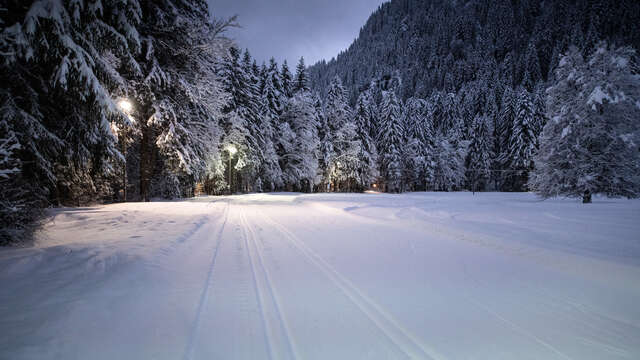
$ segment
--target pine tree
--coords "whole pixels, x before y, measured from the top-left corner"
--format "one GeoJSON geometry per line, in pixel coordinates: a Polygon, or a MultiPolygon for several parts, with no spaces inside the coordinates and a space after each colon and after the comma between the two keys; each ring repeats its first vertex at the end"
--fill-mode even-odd
{"type": "Polygon", "coordinates": [[[119,70],[130,68],[129,60],[139,47],[139,37],[135,30],[139,23],[139,7],[135,1],[125,4],[106,3],[100,9],[71,2],[60,3],[43,1],[26,3],[12,1],[3,3],[0,20],[3,25],[0,35],[0,100],[0,137],[5,158],[0,166],[2,173],[2,204],[0,210],[0,242],[19,241],[28,236],[32,221],[41,213],[39,209],[49,203],[73,205],[111,196],[109,181],[113,173],[113,165],[120,156],[110,124],[129,122],[118,109],[112,95],[123,91],[123,82],[119,70]]]}
{"type": "Polygon", "coordinates": [[[380,131],[378,143],[380,158],[380,173],[386,185],[386,192],[402,192],[403,164],[402,153],[404,128],[401,121],[401,106],[394,92],[386,90],[383,94],[383,99],[380,111],[380,131]]]}
{"type": "Polygon", "coordinates": [[[362,188],[367,188],[374,183],[378,175],[378,155],[374,140],[370,135],[370,128],[373,121],[369,102],[372,101],[367,92],[363,92],[358,98],[355,108],[355,117],[354,122],[356,126],[357,137],[361,145],[358,157],[357,179],[358,185],[362,188]]]}
{"type": "Polygon", "coordinates": [[[530,42],[527,49],[525,56],[524,69],[524,73],[522,82],[522,86],[526,88],[529,91],[533,91],[535,86],[542,78],[542,74],[539,61],[537,50],[534,43],[530,42]]]}
{"type": "Polygon", "coordinates": [[[293,95],[293,82],[292,75],[290,71],[286,59],[281,68],[280,81],[282,90],[282,94],[287,98],[291,98],[293,95]]]}
{"type": "MultiPolygon", "coordinates": [[[[224,91],[230,96],[223,109],[224,115],[221,119],[221,126],[224,132],[220,147],[221,151],[231,146],[235,147],[239,152],[233,156],[232,162],[226,161],[231,167],[238,163],[243,164],[238,173],[241,181],[248,181],[256,176],[257,168],[261,161],[258,140],[254,136],[261,136],[258,117],[257,89],[253,84],[251,73],[246,72],[250,60],[247,52],[241,64],[239,50],[235,47],[230,47],[228,55],[223,61],[219,74],[224,91]]],[[[253,183],[244,184],[253,188],[253,183]]]]}
{"type": "Polygon", "coordinates": [[[536,119],[536,114],[531,95],[525,88],[519,90],[517,97],[516,111],[507,153],[507,169],[509,172],[507,175],[507,181],[510,189],[517,191],[526,190],[529,172],[534,168],[533,159],[538,147],[537,132],[539,120],[536,119]]]}
{"type": "Polygon", "coordinates": [[[360,148],[360,143],[357,138],[356,129],[347,100],[347,95],[340,79],[336,76],[332,81],[328,91],[324,106],[324,111],[327,127],[324,136],[328,138],[331,143],[330,152],[327,165],[329,174],[329,181],[334,183],[336,188],[339,189],[340,183],[344,183],[348,187],[352,186],[351,182],[357,178],[357,170],[358,166],[357,161],[360,148]]]}
{"type": "Polygon", "coordinates": [[[541,147],[536,159],[536,169],[529,185],[543,197],[563,196],[582,197],[585,203],[591,202],[592,194],[602,193],[608,196],[621,196],[632,198],[640,196],[640,157],[638,145],[640,126],[638,122],[640,115],[640,76],[633,72],[631,62],[635,52],[629,48],[612,48],[601,42],[586,62],[579,49],[572,47],[562,59],[556,73],[555,83],[548,91],[548,120],[541,137],[541,147]]]}
{"type": "MultiPolygon", "coordinates": [[[[510,154],[509,150],[516,113],[516,108],[517,98],[510,86],[506,86],[502,95],[500,112],[497,121],[496,137],[495,141],[497,145],[494,164],[494,167],[498,170],[509,170],[510,162],[510,154]]],[[[506,181],[508,177],[505,176],[506,172],[498,171],[496,175],[498,185],[497,188],[503,190],[510,190],[506,181]]]]}
{"type": "Polygon", "coordinates": [[[404,136],[403,157],[405,161],[404,165],[405,175],[404,174],[405,182],[411,189],[421,188],[426,190],[427,185],[433,172],[431,161],[433,154],[433,137],[434,135],[428,115],[429,106],[426,100],[411,98],[405,104],[403,118],[403,125],[405,132],[404,136]]]}
{"type": "MultiPolygon", "coordinates": [[[[284,175],[287,183],[291,185],[294,189],[307,192],[311,192],[316,184],[318,169],[318,160],[320,143],[317,130],[318,124],[318,115],[315,107],[314,100],[310,92],[297,92],[287,103],[286,110],[283,115],[283,122],[291,132],[287,144],[285,152],[281,157],[281,161],[284,175]]],[[[287,131],[282,131],[282,134],[287,134],[287,131]]]]}
{"type": "Polygon", "coordinates": [[[485,190],[491,175],[492,159],[492,154],[491,152],[492,140],[488,117],[484,116],[477,116],[474,121],[473,128],[473,134],[468,151],[466,164],[467,172],[466,176],[469,188],[473,191],[480,191],[485,190]]]}
{"type": "Polygon", "coordinates": [[[296,68],[296,72],[295,79],[293,86],[293,92],[295,93],[303,91],[310,91],[308,76],[306,68],[303,57],[301,57],[296,68]]]}
{"type": "Polygon", "coordinates": [[[283,107],[283,95],[281,91],[280,78],[280,74],[278,73],[278,69],[274,59],[272,57],[269,68],[264,66],[261,75],[261,92],[263,100],[268,105],[268,116],[275,121],[279,118],[282,113],[283,107]]]}

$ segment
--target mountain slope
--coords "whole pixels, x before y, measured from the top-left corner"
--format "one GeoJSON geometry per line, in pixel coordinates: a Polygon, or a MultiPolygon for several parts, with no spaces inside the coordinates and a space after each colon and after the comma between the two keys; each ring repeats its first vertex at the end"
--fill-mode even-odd
{"type": "Polygon", "coordinates": [[[467,1],[435,0],[393,0],[382,5],[371,16],[361,30],[359,36],[348,49],[329,62],[322,61],[309,68],[314,89],[324,92],[331,79],[337,75],[341,77],[350,94],[351,101],[355,102],[358,93],[374,79],[395,77],[401,80],[399,92],[403,99],[413,96],[425,98],[434,90],[456,92],[466,83],[483,78],[513,87],[522,84],[531,90],[537,83],[547,80],[560,55],[572,44],[588,53],[599,40],[607,40],[618,45],[629,45],[640,49],[640,32],[636,31],[640,18],[640,2],[632,0],[612,1],[579,0],[575,1],[507,0],[471,0],[467,1]]]}

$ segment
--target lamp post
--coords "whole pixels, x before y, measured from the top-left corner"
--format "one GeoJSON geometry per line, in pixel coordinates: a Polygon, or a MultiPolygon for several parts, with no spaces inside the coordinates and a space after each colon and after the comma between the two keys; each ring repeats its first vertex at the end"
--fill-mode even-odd
{"type": "MultiPolygon", "coordinates": [[[[127,171],[126,148],[126,127],[123,127],[122,132],[122,153],[124,158],[123,167],[123,179],[122,177],[123,185],[123,201],[126,202],[127,200],[127,171]]],[[[133,122],[133,119],[130,114],[133,108],[133,104],[126,99],[122,99],[118,104],[121,110],[127,115],[129,119],[133,122]]]]}
{"type": "Polygon", "coordinates": [[[233,145],[228,145],[226,148],[229,154],[229,191],[231,195],[232,193],[231,185],[232,177],[232,158],[233,156],[237,151],[236,147],[233,145]]]}

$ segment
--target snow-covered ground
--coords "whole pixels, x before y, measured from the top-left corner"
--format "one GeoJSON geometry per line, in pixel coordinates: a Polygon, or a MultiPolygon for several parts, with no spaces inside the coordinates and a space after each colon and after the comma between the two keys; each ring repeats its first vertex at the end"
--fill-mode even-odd
{"type": "Polygon", "coordinates": [[[401,195],[359,194],[276,194],[197,199],[179,202],[132,203],[88,208],[58,209],[33,248],[0,250],[0,359],[499,359],[640,359],[640,201],[596,199],[594,204],[583,205],[573,200],[539,201],[531,194],[416,193],[401,195]]]}

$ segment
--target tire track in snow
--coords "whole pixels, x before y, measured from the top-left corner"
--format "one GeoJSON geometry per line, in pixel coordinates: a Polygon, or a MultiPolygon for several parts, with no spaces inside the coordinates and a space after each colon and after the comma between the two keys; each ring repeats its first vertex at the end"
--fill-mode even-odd
{"type": "Polygon", "coordinates": [[[287,240],[307,259],[310,263],[314,265],[332,281],[346,296],[354,305],[359,308],[398,349],[404,353],[411,359],[443,360],[446,358],[431,348],[424,345],[418,340],[416,336],[400,325],[397,320],[355,286],[354,284],[340,273],[284,226],[271,218],[262,211],[262,218],[271,224],[282,233],[287,240]]]}
{"type": "Polygon", "coordinates": [[[230,204],[228,201],[225,210],[224,220],[217,235],[218,239],[216,246],[213,252],[212,258],[210,262],[206,280],[203,289],[198,306],[193,326],[189,335],[188,340],[183,359],[188,360],[192,359],[195,344],[200,326],[203,312],[209,297],[209,292],[210,288],[217,256],[223,238],[222,235],[227,223],[230,208],[230,204]]]}
{"type": "Polygon", "coordinates": [[[285,318],[282,312],[282,307],[277,293],[273,285],[270,274],[264,263],[264,258],[256,240],[257,236],[247,221],[244,210],[240,209],[240,219],[244,239],[250,262],[250,267],[252,272],[257,299],[261,314],[266,337],[267,346],[269,353],[269,358],[273,360],[288,359],[295,359],[299,358],[295,347],[285,318]]]}

